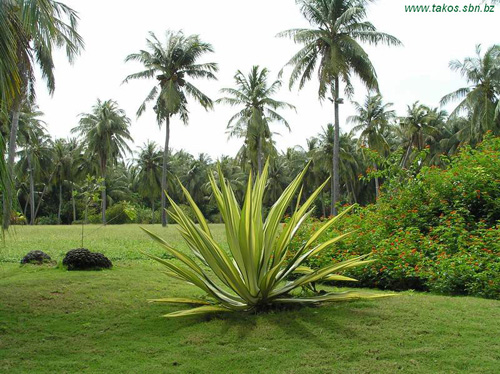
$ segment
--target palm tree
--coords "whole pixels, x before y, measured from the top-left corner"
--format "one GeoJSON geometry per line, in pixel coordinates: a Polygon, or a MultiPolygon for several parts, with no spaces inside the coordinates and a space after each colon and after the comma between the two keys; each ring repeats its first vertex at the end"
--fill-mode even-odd
{"type": "MultiPolygon", "coordinates": [[[[322,149],[322,145],[318,137],[312,137],[307,140],[307,148],[305,149],[307,160],[311,162],[304,180],[304,188],[307,194],[311,194],[324,180],[326,180],[329,174],[329,169],[327,168],[323,159],[322,149]]],[[[321,201],[322,217],[327,217],[324,191],[321,192],[321,201]]]]}
{"type": "Polygon", "coordinates": [[[108,179],[106,185],[106,205],[111,206],[117,202],[124,201],[128,201],[133,200],[134,197],[130,188],[129,169],[123,160],[117,161],[115,165],[111,168],[109,170],[107,175],[108,179]]]}
{"type": "Polygon", "coordinates": [[[244,137],[247,149],[255,157],[251,157],[253,170],[261,175],[263,164],[263,144],[270,141],[272,135],[269,126],[270,122],[275,121],[283,124],[290,130],[288,122],[279,114],[276,111],[283,108],[295,109],[295,107],[289,103],[277,101],[272,98],[280,88],[282,83],[279,79],[268,85],[268,78],[269,72],[267,68],[261,68],[258,66],[253,66],[247,77],[239,69],[234,77],[236,88],[223,88],[221,92],[230,96],[218,99],[217,102],[227,104],[233,106],[242,106],[244,107],[232,116],[228,123],[228,127],[230,136],[244,137]]]}
{"type": "MultiPolygon", "coordinates": [[[[353,102],[356,111],[356,115],[348,117],[347,122],[357,124],[352,130],[354,132],[360,132],[359,141],[363,146],[367,146],[376,151],[383,156],[389,151],[389,144],[384,136],[385,130],[390,121],[395,118],[395,111],[388,109],[394,104],[390,103],[383,104],[382,95],[372,95],[368,94],[363,105],[357,102],[353,102]]],[[[379,197],[379,179],[375,176],[375,185],[376,197],[379,197]]],[[[377,170],[377,164],[374,163],[375,170],[377,170]]]]}
{"type": "Polygon", "coordinates": [[[155,200],[161,193],[161,171],[162,153],[155,142],[149,141],[140,148],[140,151],[136,160],[138,171],[137,177],[139,181],[138,188],[138,192],[144,197],[149,199],[151,203],[152,213],[152,223],[154,223],[155,200]]]}
{"type": "MultiPolygon", "coordinates": [[[[238,201],[242,202],[245,193],[248,175],[242,168],[237,160],[228,156],[222,156],[218,163],[219,166],[222,173],[226,178],[234,192],[238,201]]],[[[218,169],[214,170],[213,169],[214,175],[218,176],[218,169]]],[[[210,190],[209,186],[211,185],[207,184],[205,189],[210,190]]]]}
{"type": "Polygon", "coordinates": [[[92,108],[91,113],[84,113],[80,115],[79,125],[71,130],[74,133],[78,133],[86,145],[86,153],[89,158],[97,159],[98,163],[98,169],[103,180],[102,199],[102,223],[106,225],[106,175],[108,164],[116,165],[118,158],[123,157],[126,151],[132,152],[126,142],[127,140],[132,141],[129,131],[130,121],[123,110],[119,108],[116,101],[110,100],[102,101],[98,99],[96,104],[92,108]]]}
{"type": "Polygon", "coordinates": [[[310,29],[293,29],[282,32],[277,36],[293,38],[294,42],[305,45],[290,60],[287,65],[294,66],[290,78],[290,88],[298,81],[300,90],[309,79],[310,80],[318,65],[319,90],[318,95],[320,100],[324,100],[328,94],[332,95],[330,99],[334,104],[335,125],[335,138],[332,156],[332,169],[333,178],[331,186],[331,212],[333,216],[337,214],[336,204],[339,199],[340,192],[339,159],[339,138],[340,134],[339,115],[339,104],[344,103],[340,96],[340,80],[345,84],[345,95],[352,96],[354,90],[351,79],[356,76],[370,89],[378,90],[378,84],[375,70],[367,54],[358,42],[364,42],[375,45],[381,43],[389,45],[401,45],[400,41],[393,36],[378,31],[370,22],[366,21],[366,6],[369,0],[297,0],[302,13],[314,28],[310,29]]]}
{"type": "Polygon", "coordinates": [[[266,187],[266,202],[268,206],[272,206],[272,205],[281,195],[286,188],[290,179],[290,174],[287,168],[287,162],[285,157],[283,154],[279,154],[271,160],[269,169],[268,180],[266,187]]]}
{"type": "Polygon", "coordinates": [[[17,165],[18,170],[21,175],[27,171],[29,178],[29,188],[30,224],[34,225],[36,217],[37,211],[35,204],[35,182],[43,176],[50,167],[52,160],[52,151],[50,138],[46,131],[45,122],[40,118],[43,114],[34,106],[26,105],[20,114],[18,137],[17,142],[22,146],[17,154],[19,158],[17,165]]]}
{"type": "Polygon", "coordinates": [[[184,176],[184,178],[179,178],[191,195],[196,204],[202,208],[203,213],[208,213],[203,209],[207,206],[206,202],[209,198],[208,188],[206,188],[209,183],[208,172],[209,168],[212,163],[211,157],[204,153],[200,153],[197,158],[193,160],[189,166],[189,171],[184,176]]]}
{"type": "MultiPolygon", "coordinates": [[[[161,126],[164,120],[166,129],[162,171],[162,191],[167,192],[167,170],[170,135],[170,118],[177,114],[185,125],[189,122],[187,97],[190,97],[199,103],[207,110],[213,107],[212,100],[204,94],[187,79],[198,79],[196,78],[216,79],[215,74],[218,70],[217,64],[212,62],[208,63],[199,63],[199,59],[207,53],[213,53],[213,47],[208,43],[203,42],[198,35],[185,36],[181,31],[177,32],[167,31],[165,37],[165,44],[162,44],[152,32],[147,40],[147,51],[142,50],[138,53],[128,55],[125,61],[137,61],[144,65],[145,70],[127,76],[124,82],[134,79],[147,79],[156,78],[159,85],[155,85],[137,111],[139,117],[146,109],[146,105],[153,101],[158,124],[161,126]]],[[[162,192],[162,225],[166,227],[167,221],[166,210],[166,195],[162,192]]]]}
{"type": "Polygon", "coordinates": [[[500,134],[500,99],[500,45],[494,45],[487,50],[483,56],[481,56],[481,45],[476,45],[476,57],[471,57],[465,58],[463,62],[456,60],[451,61],[449,65],[452,70],[457,71],[465,78],[469,86],[461,88],[445,96],[441,100],[441,105],[445,105],[452,101],[461,100],[455,109],[451,112],[450,117],[455,118],[464,112],[470,112],[470,130],[463,133],[462,135],[468,134],[470,137],[463,137],[463,140],[474,143],[481,141],[484,134],[490,130],[496,134],[500,134]]]}
{"type": "MultiPolygon", "coordinates": [[[[54,63],[51,52],[57,47],[64,47],[69,61],[71,62],[83,47],[83,41],[77,30],[78,15],[74,10],[59,2],[52,0],[8,0],[0,8],[0,12],[9,23],[2,26],[2,33],[6,28],[7,34],[2,34],[0,46],[4,40],[8,42],[2,48],[15,47],[8,55],[5,66],[0,69],[7,78],[0,77],[4,84],[10,85],[12,100],[9,108],[12,113],[12,118],[10,130],[9,153],[7,164],[9,172],[12,178],[14,161],[16,152],[16,143],[20,113],[25,99],[34,97],[34,69],[37,64],[47,84],[48,90],[52,94],[55,88],[54,72],[54,63]],[[12,51],[15,51],[17,69],[13,71],[12,58],[12,51]]],[[[8,184],[6,189],[3,226],[8,229],[10,212],[12,205],[12,190],[8,184]]]]}
{"type": "MultiPolygon", "coordinates": [[[[462,144],[470,142],[474,135],[471,132],[471,115],[469,112],[466,116],[449,117],[442,127],[439,136],[439,147],[441,154],[450,156],[456,154],[459,148],[462,144]]],[[[441,160],[437,158],[436,162],[432,161],[430,164],[441,165],[441,160]]]]}
{"type": "Polygon", "coordinates": [[[168,164],[167,185],[168,193],[171,197],[177,201],[184,201],[185,199],[184,193],[182,191],[179,187],[177,178],[182,180],[188,173],[191,168],[191,166],[195,159],[193,155],[181,149],[174,153],[171,149],[169,152],[168,164]]]}
{"type": "Polygon", "coordinates": [[[67,140],[63,139],[58,139],[54,142],[53,149],[53,158],[52,162],[54,170],[54,182],[58,189],[59,200],[58,209],[58,224],[61,224],[61,214],[63,199],[63,185],[65,184],[70,186],[71,198],[73,213],[73,221],[76,221],[76,209],[74,196],[75,183],[79,173],[79,166],[81,155],[81,148],[76,139],[71,139],[67,140]]]}
{"type": "Polygon", "coordinates": [[[443,124],[446,115],[446,111],[441,111],[436,108],[432,109],[426,106],[421,104],[418,101],[407,107],[407,116],[400,118],[399,127],[395,128],[396,136],[400,139],[400,143],[406,150],[401,163],[401,167],[407,167],[412,153],[413,147],[420,151],[426,146],[430,146],[434,141],[436,136],[439,132],[439,127],[443,124]]]}

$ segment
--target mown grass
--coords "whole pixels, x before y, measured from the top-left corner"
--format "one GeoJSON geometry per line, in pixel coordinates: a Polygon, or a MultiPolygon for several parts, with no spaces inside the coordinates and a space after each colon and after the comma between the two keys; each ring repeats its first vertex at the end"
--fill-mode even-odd
{"type": "MultiPolygon", "coordinates": [[[[41,250],[47,253],[55,260],[61,260],[69,249],[81,247],[81,225],[66,226],[62,225],[60,226],[13,226],[12,230],[6,235],[6,246],[0,250],[0,262],[19,262],[23,255],[32,250],[41,250]]],[[[164,253],[139,227],[139,225],[131,224],[129,225],[109,225],[104,227],[97,225],[86,225],[84,229],[84,247],[93,251],[102,252],[112,260],[129,260],[146,259],[138,250],[142,250],[158,255],[164,253]]],[[[143,225],[149,230],[166,238],[173,244],[182,249],[188,249],[174,224],[165,228],[160,225],[143,225]]],[[[224,226],[220,225],[212,225],[213,234],[218,241],[223,242],[225,237],[224,226]]]]}
{"type": "MultiPolygon", "coordinates": [[[[168,296],[201,296],[200,290],[163,276],[160,265],[144,259],[137,249],[163,254],[135,225],[124,226],[109,226],[88,237],[85,246],[95,251],[100,251],[115,261],[113,270],[90,272],[69,272],[54,266],[19,266],[19,259],[29,250],[42,249],[59,262],[67,250],[78,246],[78,227],[18,227],[15,234],[8,237],[0,255],[0,372],[13,373],[302,373],[496,373],[500,364],[500,301],[466,297],[448,297],[416,293],[405,293],[396,298],[336,304],[263,314],[231,314],[209,318],[164,319],[160,316],[181,307],[147,304],[145,299],[168,296]]],[[[174,245],[185,248],[181,238],[173,226],[166,229],[154,225],[153,229],[174,245]]],[[[212,228],[221,241],[224,236],[222,225],[212,228]]]]}

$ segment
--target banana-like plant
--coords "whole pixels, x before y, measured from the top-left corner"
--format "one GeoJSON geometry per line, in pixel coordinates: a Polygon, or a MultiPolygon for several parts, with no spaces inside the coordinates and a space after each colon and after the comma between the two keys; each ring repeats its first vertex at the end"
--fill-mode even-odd
{"type": "Polygon", "coordinates": [[[184,254],[153,233],[143,228],[145,232],[164,247],[175,259],[168,260],[145,254],[168,268],[167,275],[198,287],[208,294],[207,300],[184,298],[168,298],[149,300],[153,302],[200,305],[196,308],[169,313],[164,317],[178,317],[206,313],[257,310],[278,304],[293,303],[308,304],[390,296],[386,294],[370,294],[356,291],[332,292],[304,297],[293,295],[292,290],[323,280],[350,281],[356,280],[336,273],[372,262],[363,256],[332,264],[316,270],[300,265],[307,259],[318,254],[349,234],[340,235],[321,244],[314,244],[324,232],[348,212],[350,208],[326,222],[293,254],[288,250],[291,240],[299,228],[312,213],[311,206],[328,181],[324,183],[300,206],[302,188],[300,190],[294,212],[286,226],[281,225],[282,219],[302,183],[307,167],[295,178],[272,207],[264,221],[263,216],[263,198],[268,175],[268,163],[254,183],[250,174],[243,205],[239,205],[230,185],[218,168],[218,186],[214,174],[209,175],[211,187],[224,222],[229,251],[225,250],[216,242],[204,217],[187,190],[181,185],[182,190],[196,217],[198,224],[188,217],[172,199],[168,197],[173,210],[172,217],[178,224],[180,232],[192,252],[192,257],[184,254]],[[290,280],[292,273],[301,275],[290,280]]]}

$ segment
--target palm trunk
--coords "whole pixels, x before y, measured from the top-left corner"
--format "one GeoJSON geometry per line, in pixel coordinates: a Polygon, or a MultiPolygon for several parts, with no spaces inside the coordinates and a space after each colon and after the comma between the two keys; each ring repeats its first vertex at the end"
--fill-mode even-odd
{"type": "Polygon", "coordinates": [[[153,224],[155,223],[154,220],[154,212],[155,214],[154,205],[154,196],[151,200],[152,208],[152,219],[151,223],[153,224]]]}
{"type": "Polygon", "coordinates": [[[106,212],[107,202],[106,196],[107,198],[106,189],[106,183],[105,179],[106,175],[106,161],[108,160],[101,160],[101,177],[103,180],[102,184],[101,199],[102,221],[102,225],[106,225],[106,212]]]}
{"type": "Polygon", "coordinates": [[[161,185],[162,189],[161,196],[162,220],[162,226],[165,228],[168,222],[167,218],[166,205],[167,179],[167,172],[168,152],[169,148],[170,128],[170,118],[171,117],[167,116],[166,121],[166,132],[164,149],[162,171],[162,181],[161,185]]]}
{"type": "Polygon", "coordinates": [[[408,147],[402,162],[401,167],[404,168],[406,167],[406,164],[409,157],[411,153],[412,145],[412,143],[410,143],[408,147]]]}
{"type": "MultiPolygon", "coordinates": [[[[375,178],[375,185],[376,199],[380,198],[379,197],[379,187],[380,189],[379,183],[379,179],[377,175],[375,178]]],[[[378,170],[377,167],[376,163],[374,163],[374,170],[376,171],[378,170]]]]}
{"type": "Polygon", "coordinates": [[[25,204],[23,212],[24,217],[27,217],[27,208],[29,204],[30,198],[30,194],[28,194],[25,204]]]}
{"type": "Polygon", "coordinates": [[[258,141],[258,151],[257,158],[258,174],[261,175],[262,173],[262,138],[259,134],[258,141]]]}
{"type": "Polygon", "coordinates": [[[76,221],[76,207],[74,194],[73,181],[71,184],[71,197],[72,201],[73,215],[73,222],[76,221]]]}
{"type": "Polygon", "coordinates": [[[5,197],[3,207],[3,228],[8,229],[10,222],[12,206],[12,191],[14,180],[14,164],[17,142],[17,136],[19,121],[21,106],[21,97],[18,95],[13,105],[12,123],[11,123],[9,143],[9,148],[7,166],[7,170],[9,177],[7,185],[5,187],[5,197]]]}
{"type": "Polygon", "coordinates": [[[35,219],[35,211],[34,180],[32,165],[31,160],[31,155],[32,154],[28,153],[28,159],[27,157],[29,171],[30,187],[30,225],[34,225],[35,219]]]}
{"type": "Polygon", "coordinates": [[[321,194],[322,211],[322,215],[325,219],[326,217],[326,209],[325,202],[324,191],[322,191],[321,194]]]}
{"type": "Polygon", "coordinates": [[[102,216],[102,224],[105,225],[106,225],[106,208],[107,204],[106,199],[107,194],[106,193],[106,185],[104,180],[103,183],[103,188],[101,192],[101,196],[102,204],[101,202],[102,216]]]}
{"type": "Polygon", "coordinates": [[[54,175],[55,175],[55,170],[54,170],[49,177],[49,179],[47,183],[45,184],[41,195],[35,211],[35,219],[38,214],[41,204],[48,188],[48,187],[50,184],[54,175]]]}
{"type": "Polygon", "coordinates": [[[333,168],[332,172],[333,176],[331,192],[332,194],[331,208],[331,212],[332,216],[337,216],[337,209],[336,205],[339,200],[340,190],[339,167],[339,137],[340,133],[339,124],[339,77],[335,77],[334,98],[334,115],[335,113],[334,132],[333,160],[332,164],[333,168]]]}
{"type": "Polygon", "coordinates": [[[353,196],[354,203],[358,204],[357,203],[357,198],[354,185],[352,181],[352,178],[350,181],[351,189],[353,196]]]}
{"type": "Polygon", "coordinates": [[[60,226],[61,222],[61,218],[62,202],[62,183],[60,183],[59,186],[59,198],[58,215],[58,223],[60,226]]]}

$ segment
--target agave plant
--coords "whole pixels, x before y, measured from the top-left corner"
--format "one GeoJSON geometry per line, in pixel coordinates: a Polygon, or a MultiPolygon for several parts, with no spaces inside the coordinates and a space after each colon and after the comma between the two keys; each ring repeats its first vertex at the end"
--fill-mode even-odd
{"type": "MultiPolygon", "coordinates": [[[[323,183],[302,205],[296,204],[294,212],[286,226],[282,225],[282,219],[302,183],[307,166],[285,190],[263,220],[263,198],[268,175],[268,163],[261,174],[253,181],[250,175],[242,208],[238,203],[230,184],[218,169],[218,185],[214,174],[209,175],[211,187],[225,225],[228,251],[216,242],[204,217],[187,190],[181,185],[182,190],[196,217],[198,224],[188,217],[172,199],[168,197],[173,210],[172,217],[179,225],[180,232],[190,249],[192,256],[184,254],[148,230],[142,229],[176,259],[168,260],[145,254],[168,268],[167,275],[198,287],[208,294],[207,300],[184,298],[168,298],[149,300],[153,302],[200,305],[196,308],[169,313],[164,317],[174,317],[217,312],[246,311],[267,308],[273,305],[294,303],[309,304],[388,296],[387,294],[371,294],[353,291],[335,292],[306,296],[294,295],[291,291],[323,280],[356,281],[338,273],[346,269],[372,262],[363,256],[332,264],[316,270],[300,265],[307,259],[318,254],[349,234],[343,234],[320,244],[314,244],[321,235],[351,209],[346,209],[340,214],[326,222],[293,255],[289,250],[289,244],[299,228],[312,213],[311,205],[328,182],[323,183]],[[300,276],[291,277],[294,272],[300,276]]],[[[302,188],[296,201],[301,202],[302,188]]]]}

